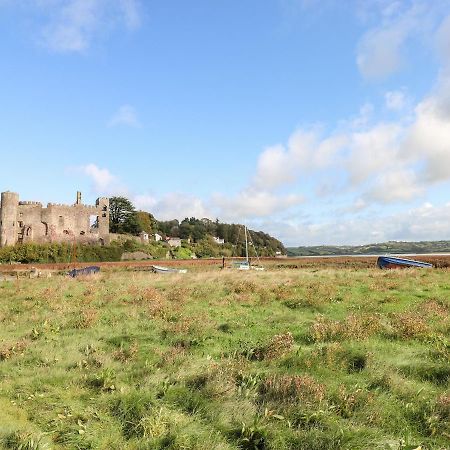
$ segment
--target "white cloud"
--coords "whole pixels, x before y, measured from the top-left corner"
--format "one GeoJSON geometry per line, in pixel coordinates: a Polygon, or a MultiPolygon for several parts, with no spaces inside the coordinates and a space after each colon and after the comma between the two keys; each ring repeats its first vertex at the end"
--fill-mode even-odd
{"type": "Polygon", "coordinates": [[[93,34],[98,25],[100,10],[100,5],[98,1],[94,0],[74,0],[68,3],[62,4],[54,9],[48,24],[45,27],[42,32],[43,41],[47,47],[54,51],[60,52],[83,51],[88,47],[93,34]]]}
{"type": "Polygon", "coordinates": [[[149,211],[151,211],[155,206],[158,202],[158,201],[154,196],[146,194],[138,194],[133,197],[133,201],[136,208],[140,210],[149,211]]]}
{"type": "Polygon", "coordinates": [[[306,175],[309,171],[323,169],[329,166],[334,160],[337,153],[346,143],[346,138],[342,135],[333,135],[324,139],[320,139],[318,132],[309,130],[298,130],[290,136],[286,147],[280,144],[266,149],[260,154],[257,164],[256,173],[252,184],[259,189],[273,189],[296,181],[302,175],[306,175]]]}
{"type": "Polygon", "coordinates": [[[383,173],[376,178],[374,185],[367,194],[368,199],[378,201],[384,203],[390,203],[398,201],[407,202],[423,195],[424,191],[424,188],[417,179],[417,175],[414,171],[406,169],[399,169],[383,173]]]}
{"type": "Polygon", "coordinates": [[[349,137],[350,145],[350,153],[346,165],[350,178],[351,184],[358,184],[366,182],[372,176],[384,168],[396,163],[396,156],[398,152],[399,139],[402,131],[401,125],[380,123],[367,130],[351,133],[349,137]]]}
{"type": "Polygon", "coordinates": [[[122,105],[118,110],[112,117],[108,122],[108,127],[125,126],[137,128],[141,127],[141,124],[138,118],[135,108],[129,105],[122,105]]]}
{"type": "Polygon", "coordinates": [[[282,212],[295,206],[303,202],[304,200],[303,196],[298,194],[278,195],[262,190],[258,190],[251,188],[241,191],[236,197],[227,197],[222,194],[216,194],[212,196],[211,202],[217,210],[217,216],[226,220],[241,220],[268,216],[282,212]]]}
{"type": "Polygon", "coordinates": [[[450,99],[447,99],[447,105],[438,92],[436,96],[432,96],[419,103],[416,109],[416,118],[414,123],[409,130],[403,149],[403,154],[408,154],[413,156],[423,162],[424,166],[422,174],[424,181],[431,183],[450,179],[450,99]]]}
{"type": "Polygon", "coordinates": [[[18,0],[0,2],[0,6],[13,7],[26,17],[27,24],[37,36],[38,42],[53,52],[68,53],[74,52],[81,53],[87,51],[96,39],[103,38],[116,29],[122,29],[135,30],[141,25],[141,14],[140,0],[18,0]]]}
{"type": "Polygon", "coordinates": [[[357,54],[357,64],[360,71],[365,78],[374,79],[378,79],[383,78],[397,71],[402,66],[402,47],[410,31],[411,25],[406,23],[393,26],[368,31],[363,37],[359,44],[357,54]]]}
{"type": "Polygon", "coordinates": [[[430,96],[419,102],[415,109],[411,109],[410,102],[402,91],[391,91],[387,97],[391,107],[404,107],[400,120],[388,122],[375,122],[373,118],[373,108],[368,106],[362,108],[357,118],[342,122],[337,130],[322,136],[317,129],[296,130],[289,138],[287,145],[278,145],[265,149],[259,157],[250,189],[271,192],[284,186],[299,184],[302,180],[314,185],[314,192],[322,197],[333,197],[340,193],[353,191],[363,200],[354,211],[378,203],[406,203],[426,195],[428,188],[438,182],[450,181],[450,78],[444,76],[430,96]],[[349,184],[344,185],[345,178],[349,184]]]}
{"type": "Polygon", "coordinates": [[[136,0],[120,0],[119,4],[121,8],[124,15],[124,19],[126,26],[130,29],[136,29],[140,27],[142,21],[141,17],[141,13],[139,5],[136,0]]]}
{"type": "Polygon", "coordinates": [[[255,184],[260,187],[265,186],[271,188],[287,183],[292,182],[297,177],[290,163],[290,157],[284,146],[278,145],[265,149],[259,157],[257,165],[257,171],[255,179],[255,184]]]}
{"type": "Polygon", "coordinates": [[[407,97],[405,92],[401,90],[396,91],[392,91],[386,92],[385,97],[385,101],[386,107],[390,110],[396,111],[400,111],[404,109],[407,104],[407,97]]]}
{"type": "Polygon", "coordinates": [[[286,246],[311,245],[356,245],[397,240],[417,241],[424,240],[437,240],[448,239],[448,219],[450,215],[450,203],[438,206],[433,206],[429,202],[419,207],[391,214],[382,214],[360,217],[356,216],[350,219],[346,216],[336,215],[334,220],[313,223],[307,222],[299,223],[282,221],[271,221],[261,222],[261,227],[267,232],[278,237],[286,246]]]}
{"type": "Polygon", "coordinates": [[[445,65],[449,68],[450,64],[450,14],[441,23],[436,36],[437,45],[439,53],[445,65]]]}
{"type": "MultiPolygon", "coordinates": [[[[431,37],[435,34],[443,14],[448,14],[449,2],[445,0],[431,2],[427,0],[407,0],[401,1],[381,0],[372,2],[362,2],[366,5],[362,8],[366,22],[376,17],[376,25],[371,28],[363,35],[358,44],[356,61],[359,70],[363,77],[370,80],[378,80],[383,79],[396,72],[405,64],[408,46],[412,42],[420,46],[432,47],[432,41],[431,37]]],[[[443,31],[443,36],[447,33],[443,31]]]]}
{"type": "Polygon", "coordinates": [[[94,164],[90,163],[80,168],[82,173],[90,178],[92,182],[92,192],[98,195],[127,195],[127,190],[117,177],[110,172],[107,168],[101,168],[94,164]]]}
{"type": "Polygon", "coordinates": [[[181,193],[167,193],[161,198],[145,195],[137,195],[132,197],[133,203],[135,204],[136,208],[151,212],[158,220],[169,220],[177,218],[181,220],[187,217],[203,218],[204,217],[213,218],[214,214],[212,210],[206,206],[203,200],[192,195],[181,193]]]}
{"type": "Polygon", "coordinates": [[[370,103],[367,102],[360,107],[358,115],[357,115],[349,120],[345,120],[341,121],[341,126],[345,128],[358,129],[365,127],[369,124],[373,117],[374,110],[374,106],[370,103]]]}

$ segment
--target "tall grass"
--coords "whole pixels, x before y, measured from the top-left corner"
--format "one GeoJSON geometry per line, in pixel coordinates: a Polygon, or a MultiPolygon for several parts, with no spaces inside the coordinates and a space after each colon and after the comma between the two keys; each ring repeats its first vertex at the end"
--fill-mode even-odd
{"type": "Polygon", "coordinates": [[[370,269],[312,267],[305,269],[277,269],[260,273],[241,273],[211,268],[182,275],[164,276],[141,272],[105,271],[99,276],[74,279],[58,276],[48,279],[21,279],[0,283],[0,447],[15,449],[65,448],[82,449],[324,449],[449,449],[450,399],[448,270],[387,272],[370,269]]]}

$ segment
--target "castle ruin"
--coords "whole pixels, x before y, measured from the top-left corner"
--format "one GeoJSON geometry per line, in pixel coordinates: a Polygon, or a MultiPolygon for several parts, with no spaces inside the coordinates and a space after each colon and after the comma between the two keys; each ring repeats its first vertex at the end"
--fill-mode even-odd
{"type": "Polygon", "coordinates": [[[41,243],[66,242],[71,243],[96,244],[104,245],[109,243],[109,199],[104,197],[97,199],[95,206],[83,205],[81,201],[81,192],[77,193],[76,203],[72,205],[66,205],[49,203],[45,209],[40,202],[19,201],[19,194],[11,192],[2,192],[1,196],[0,215],[0,247],[11,246],[20,243],[26,243],[30,242],[41,243]]]}

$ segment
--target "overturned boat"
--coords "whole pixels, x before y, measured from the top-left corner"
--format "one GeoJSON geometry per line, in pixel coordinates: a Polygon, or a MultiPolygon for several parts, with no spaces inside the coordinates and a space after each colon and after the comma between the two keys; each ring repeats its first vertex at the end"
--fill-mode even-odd
{"type": "Polygon", "coordinates": [[[91,275],[98,273],[100,271],[100,267],[98,266],[90,266],[78,269],[74,269],[68,272],[68,275],[73,278],[80,276],[91,275]]]}
{"type": "Polygon", "coordinates": [[[377,264],[380,269],[408,268],[432,268],[433,266],[432,264],[424,262],[402,258],[395,257],[391,256],[379,256],[377,262],[377,264]]]}
{"type": "Polygon", "coordinates": [[[152,264],[151,268],[153,272],[158,273],[164,274],[171,273],[187,273],[187,269],[179,269],[161,266],[153,265],[152,264]]]}

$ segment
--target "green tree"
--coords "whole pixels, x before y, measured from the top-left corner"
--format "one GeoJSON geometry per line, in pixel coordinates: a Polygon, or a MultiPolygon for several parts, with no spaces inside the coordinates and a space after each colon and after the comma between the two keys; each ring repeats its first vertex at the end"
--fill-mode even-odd
{"type": "Polygon", "coordinates": [[[145,232],[149,234],[152,234],[154,229],[154,219],[152,215],[146,212],[142,211],[138,211],[137,213],[136,211],[136,219],[140,229],[145,232]]]}
{"type": "Polygon", "coordinates": [[[142,231],[138,222],[136,212],[134,206],[130,200],[124,197],[110,197],[110,231],[113,233],[125,233],[137,235],[142,231]]]}

